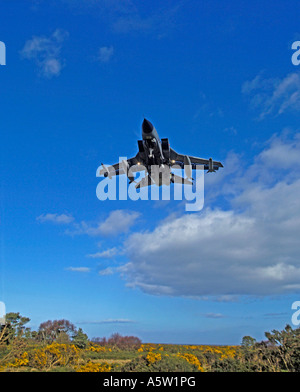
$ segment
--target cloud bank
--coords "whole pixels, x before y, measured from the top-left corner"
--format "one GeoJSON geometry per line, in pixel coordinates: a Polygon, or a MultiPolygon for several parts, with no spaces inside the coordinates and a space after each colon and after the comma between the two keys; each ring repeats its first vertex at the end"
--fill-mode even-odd
{"type": "Polygon", "coordinates": [[[125,242],[125,251],[129,259],[128,263],[118,269],[129,286],[139,288],[145,292],[158,295],[203,297],[210,296],[229,298],[242,295],[252,295],[257,296],[276,295],[300,290],[300,262],[299,258],[300,248],[299,238],[300,228],[300,205],[299,201],[300,187],[299,169],[300,145],[300,133],[291,136],[284,134],[272,136],[265,148],[248,168],[241,170],[242,164],[239,157],[235,155],[229,159],[241,163],[226,181],[219,181],[212,185],[212,190],[217,187],[220,193],[228,197],[231,207],[227,209],[206,208],[200,212],[171,218],[160,223],[155,230],[131,234],[125,242]]]}
{"type": "Polygon", "coordinates": [[[289,74],[282,78],[263,78],[261,74],[257,75],[253,80],[245,82],[242,87],[242,92],[250,97],[250,102],[252,107],[260,111],[259,119],[262,119],[269,115],[279,115],[288,111],[300,111],[300,74],[296,72],[289,74]]]}

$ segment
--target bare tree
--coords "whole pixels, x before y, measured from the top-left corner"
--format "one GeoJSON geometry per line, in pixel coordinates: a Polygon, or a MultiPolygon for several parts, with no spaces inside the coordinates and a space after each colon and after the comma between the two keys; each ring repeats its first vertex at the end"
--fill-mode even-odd
{"type": "Polygon", "coordinates": [[[44,322],[40,324],[39,329],[39,335],[41,336],[41,340],[46,341],[53,341],[57,339],[58,339],[59,335],[62,333],[69,335],[73,334],[76,332],[76,328],[74,324],[67,320],[63,319],[59,320],[49,320],[44,322]]]}

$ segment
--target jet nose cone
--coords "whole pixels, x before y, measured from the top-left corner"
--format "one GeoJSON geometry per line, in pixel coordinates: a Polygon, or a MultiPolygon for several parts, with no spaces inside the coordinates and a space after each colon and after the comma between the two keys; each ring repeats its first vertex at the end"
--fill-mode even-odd
{"type": "Polygon", "coordinates": [[[144,119],[142,125],[142,129],[144,133],[151,133],[154,127],[153,126],[151,122],[146,119],[144,119]]]}

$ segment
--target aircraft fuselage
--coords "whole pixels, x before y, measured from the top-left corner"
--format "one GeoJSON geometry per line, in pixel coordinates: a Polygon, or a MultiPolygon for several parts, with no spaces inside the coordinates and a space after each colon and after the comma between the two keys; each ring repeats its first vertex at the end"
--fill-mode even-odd
{"type": "Polygon", "coordinates": [[[157,132],[154,126],[148,120],[144,119],[142,126],[142,137],[143,145],[145,153],[145,160],[144,164],[148,167],[152,165],[161,165],[167,162],[163,154],[161,142],[157,132]]]}

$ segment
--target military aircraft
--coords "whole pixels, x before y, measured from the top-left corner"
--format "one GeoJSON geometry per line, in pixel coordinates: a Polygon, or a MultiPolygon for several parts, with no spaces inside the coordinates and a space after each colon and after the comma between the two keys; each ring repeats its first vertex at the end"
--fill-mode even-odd
{"type": "Polygon", "coordinates": [[[169,185],[172,183],[177,183],[193,185],[192,170],[198,168],[205,170],[208,172],[214,172],[223,166],[221,162],[213,161],[212,158],[206,159],[199,158],[188,155],[179,154],[170,147],[168,138],[160,139],[156,130],[152,123],[148,120],[144,119],[142,125],[142,140],[138,140],[138,147],[139,151],[135,157],[125,160],[108,167],[103,164],[99,174],[111,179],[115,175],[126,174],[129,179],[129,183],[136,182],[132,173],[145,170],[145,176],[135,185],[136,189],[155,184],[159,186],[164,185],[169,185]],[[176,168],[184,168],[186,178],[181,177],[171,172],[171,167],[176,168]]]}

